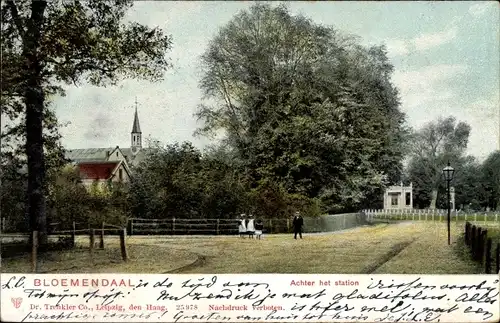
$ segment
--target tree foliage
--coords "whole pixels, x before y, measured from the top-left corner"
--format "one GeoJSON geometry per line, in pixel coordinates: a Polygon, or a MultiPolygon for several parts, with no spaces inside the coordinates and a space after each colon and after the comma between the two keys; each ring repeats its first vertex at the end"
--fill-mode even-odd
{"type": "Polygon", "coordinates": [[[46,223],[44,186],[46,166],[43,149],[43,120],[47,105],[47,100],[52,95],[60,94],[61,84],[78,84],[85,81],[95,85],[103,85],[114,84],[122,78],[142,78],[154,81],[160,79],[169,64],[165,56],[171,46],[170,37],[166,36],[159,28],[150,28],[133,22],[125,24],[121,21],[132,4],[131,0],[119,0],[108,2],[95,0],[79,1],[7,0],[3,2],[1,7],[2,25],[2,112],[12,116],[25,114],[26,150],[28,170],[27,203],[31,229],[39,231],[41,243],[45,242],[46,223]]]}
{"type": "Polygon", "coordinates": [[[387,58],[384,47],[363,48],[354,38],[331,28],[319,25],[302,16],[292,16],[284,6],[272,6],[268,4],[256,4],[248,11],[242,11],[223,27],[212,41],[202,58],[203,75],[200,84],[206,99],[215,103],[200,105],[197,115],[204,125],[197,134],[210,135],[224,133],[226,143],[236,151],[254,188],[262,183],[274,182],[288,194],[299,194],[308,198],[320,198],[326,206],[325,211],[336,211],[354,208],[387,181],[398,179],[402,170],[401,161],[404,154],[403,142],[406,131],[403,114],[400,110],[397,92],[390,79],[393,68],[387,58]]]}
{"type": "Polygon", "coordinates": [[[132,211],[135,216],[145,218],[165,218],[169,217],[186,218],[224,218],[233,217],[240,212],[246,212],[247,204],[247,196],[244,184],[236,170],[222,160],[211,156],[203,156],[191,143],[186,142],[181,145],[177,144],[157,148],[138,166],[134,170],[134,175],[130,190],[132,211]]]}
{"type": "Polygon", "coordinates": [[[455,117],[451,116],[446,118],[439,118],[438,120],[429,122],[413,134],[411,142],[412,142],[408,171],[409,179],[415,188],[415,193],[416,205],[422,207],[425,205],[435,209],[437,201],[439,187],[443,184],[442,170],[449,161],[458,170],[460,165],[466,165],[467,161],[465,157],[470,132],[471,128],[466,122],[457,122],[455,117]]]}
{"type": "Polygon", "coordinates": [[[483,206],[498,210],[500,209],[500,151],[493,151],[488,157],[481,166],[480,173],[480,181],[483,185],[482,187],[484,194],[484,201],[483,206]]]}

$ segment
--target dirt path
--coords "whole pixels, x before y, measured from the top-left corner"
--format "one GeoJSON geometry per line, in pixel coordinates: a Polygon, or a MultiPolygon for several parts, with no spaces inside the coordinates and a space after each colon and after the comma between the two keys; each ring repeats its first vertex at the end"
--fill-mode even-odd
{"type": "Polygon", "coordinates": [[[460,256],[457,250],[457,241],[462,238],[460,235],[463,230],[462,225],[452,225],[452,245],[448,247],[447,240],[447,231],[443,223],[430,223],[424,225],[427,229],[423,234],[419,235],[413,243],[375,270],[375,274],[395,273],[406,274],[468,274],[479,273],[479,269],[476,264],[469,260],[460,256]]]}

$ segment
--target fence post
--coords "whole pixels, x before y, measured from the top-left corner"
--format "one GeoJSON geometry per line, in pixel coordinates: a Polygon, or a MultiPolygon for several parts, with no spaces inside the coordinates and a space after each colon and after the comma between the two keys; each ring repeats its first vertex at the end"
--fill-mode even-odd
{"type": "Polygon", "coordinates": [[[496,254],[496,269],[495,274],[496,274],[500,273],[500,243],[497,243],[496,254]]]}
{"type": "Polygon", "coordinates": [[[72,231],[71,236],[72,242],[71,240],[72,246],[72,248],[74,248],[76,244],[76,224],[74,220],[72,223],[72,231]]]}
{"type": "Polygon", "coordinates": [[[100,234],[100,246],[99,244],[100,249],[104,249],[104,234],[105,222],[102,222],[102,226],[100,234]]]}
{"type": "Polygon", "coordinates": [[[287,218],[287,233],[290,232],[290,220],[291,219],[287,218]]]}
{"type": "Polygon", "coordinates": [[[479,239],[480,239],[478,245],[478,259],[481,264],[485,263],[484,262],[485,251],[485,247],[487,236],[487,230],[482,230],[479,239]]]}
{"type": "Polygon", "coordinates": [[[476,233],[477,229],[475,225],[472,225],[471,238],[471,249],[470,249],[472,253],[472,258],[475,259],[476,259],[476,238],[476,233]]]}
{"type": "Polygon", "coordinates": [[[475,254],[476,255],[475,260],[477,261],[481,261],[481,256],[482,258],[481,251],[481,246],[482,234],[482,230],[479,226],[476,231],[476,241],[475,245],[476,249],[475,254]]]}
{"type": "Polygon", "coordinates": [[[467,245],[469,246],[471,245],[472,237],[472,224],[470,222],[466,222],[468,223],[468,228],[467,245]]]}
{"type": "Polygon", "coordinates": [[[465,224],[465,244],[468,245],[469,239],[469,233],[470,235],[469,228],[470,230],[469,225],[469,224],[467,221],[465,224]]]}
{"type": "Polygon", "coordinates": [[[270,233],[274,232],[273,231],[272,217],[269,221],[270,227],[269,225],[270,229],[270,233]]]}
{"type": "Polygon", "coordinates": [[[37,261],[38,241],[38,231],[33,231],[32,234],[32,249],[31,266],[32,272],[36,273],[37,271],[37,261]]]}
{"type": "Polygon", "coordinates": [[[485,266],[485,272],[486,274],[490,274],[491,272],[491,255],[492,243],[492,239],[490,238],[488,238],[486,243],[485,266]]]}
{"type": "Polygon", "coordinates": [[[172,222],[172,233],[174,236],[175,232],[175,217],[173,217],[172,222]]]}
{"type": "Polygon", "coordinates": [[[125,261],[129,260],[128,259],[127,251],[125,241],[126,229],[124,229],[120,231],[120,244],[122,259],[125,261]]]}
{"type": "Polygon", "coordinates": [[[216,230],[218,236],[219,234],[219,227],[220,221],[221,220],[217,219],[217,225],[216,230]]]}
{"type": "Polygon", "coordinates": [[[132,235],[132,225],[133,219],[128,219],[127,222],[127,231],[129,236],[132,235]]]}
{"type": "Polygon", "coordinates": [[[476,243],[475,245],[476,249],[476,253],[475,251],[476,256],[475,260],[480,262],[481,264],[482,262],[482,255],[481,251],[482,243],[482,239],[483,231],[479,226],[476,232],[476,243]]]}
{"type": "Polygon", "coordinates": [[[89,238],[90,236],[89,248],[92,259],[93,261],[93,257],[95,242],[95,229],[91,229],[90,231],[89,238]]]}

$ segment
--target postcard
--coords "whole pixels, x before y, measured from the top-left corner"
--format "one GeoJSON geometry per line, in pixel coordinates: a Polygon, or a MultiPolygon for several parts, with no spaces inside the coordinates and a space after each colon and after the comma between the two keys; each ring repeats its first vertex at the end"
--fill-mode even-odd
{"type": "Polygon", "coordinates": [[[0,272],[1,321],[16,322],[424,322],[498,322],[500,318],[500,83],[499,7],[494,1],[412,2],[291,2],[141,1],[10,1],[1,2],[2,38],[0,272]]]}

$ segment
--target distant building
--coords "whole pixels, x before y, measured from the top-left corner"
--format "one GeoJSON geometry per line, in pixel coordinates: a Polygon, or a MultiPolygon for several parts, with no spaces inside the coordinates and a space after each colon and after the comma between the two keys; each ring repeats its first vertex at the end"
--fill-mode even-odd
{"type": "Polygon", "coordinates": [[[150,149],[142,147],[142,134],[136,105],[131,135],[131,144],[129,148],[121,148],[119,147],[72,149],[66,151],[66,157],[76,166],[80,173],[83,184],[88,187],[96,183],[120,182],[125,183],[129,182],[132,176],[131,167],[138,165],[146,156],[150,149]]]}
{"type": "Polygon", "coordinates": [[[398,186],[391,186],[387,187],[384,196],[384,209],[412,209],[413,207],[412,183],[408,186],[403,186],[403,182],[398,186]]]}
{"type": "Polygon", "coordinates": [[[131,177],[129,169],[126,162],[122,160],[123,161],[110,161],[106,162],[94,161],[86,161],[78,163],[77,167],[83,184],[87,187],[95,183],[99,183],[118,182],[125,183],[129,182],[131,177]]]}

